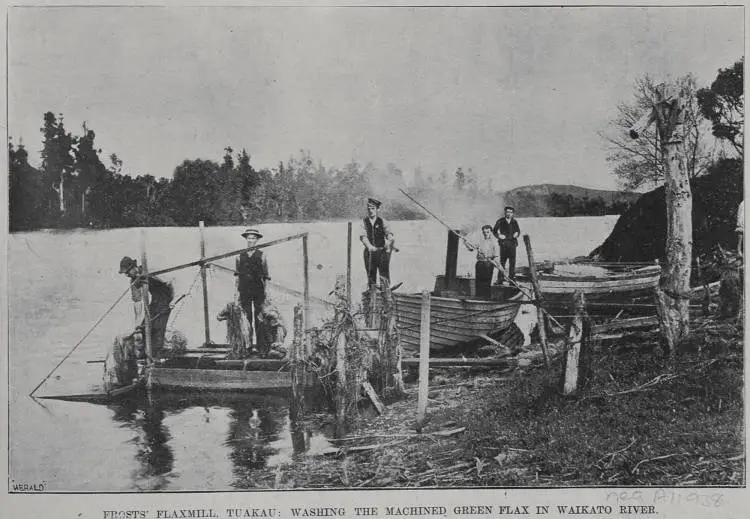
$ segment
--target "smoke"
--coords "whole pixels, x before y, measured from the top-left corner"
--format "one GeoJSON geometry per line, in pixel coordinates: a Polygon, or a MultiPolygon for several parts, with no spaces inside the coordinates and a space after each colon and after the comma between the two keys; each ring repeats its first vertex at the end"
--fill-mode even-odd
{"type": "Polygon", "coordinates": [[[373,195],[384,203],[384,214],[388,216],[397,212],[396,208],[401,207],[422,215],[427,219],[433,219],[430,215],[398,190],[403,189],[444,223],[451,228],[459,231],[463,234],[480,236],[483,224],[493,226],[503,213],[504,201],[502,196],[497,193],[475,189],[456,189],[451,186],[424,185],[420,186],[408,185],[403,179],[386,177],[373,183],[373,195]]]}

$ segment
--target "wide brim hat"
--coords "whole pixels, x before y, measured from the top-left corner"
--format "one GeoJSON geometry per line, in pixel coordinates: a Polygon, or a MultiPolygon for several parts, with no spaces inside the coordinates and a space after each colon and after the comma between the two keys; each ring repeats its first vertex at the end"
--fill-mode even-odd
{"type": "Polygon", "coordinates": [[[263,236],[258,230],[254,229],[246,229],[241,235],[242,237],[247,238],[247,237],[252,235],[258,237],[258,238],[262,238],[263,236]]]}
{"type": "Polygon", "coordinates": [[[125,256],[121,259],[120,264],[119,273],[121,274],[129,272],[133,268],[137,266],[136,260],[127,256],[125,256]]]}

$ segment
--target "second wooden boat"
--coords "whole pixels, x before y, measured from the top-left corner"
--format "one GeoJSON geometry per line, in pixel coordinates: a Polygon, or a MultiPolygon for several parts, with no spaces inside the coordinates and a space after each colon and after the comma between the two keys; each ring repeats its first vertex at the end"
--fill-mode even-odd
{"type": "MultiPolygon", "coordinates": [[[[578,264],[566,264],[542,265],[537,268],[540,289],[546,302],[569,302],[574,292],[582,291],[587,301],[625,301],[650,296],[659,282],[662,269],[657,265],[638,266],[609,264],[601,265],[594,263],[578,264]]],[[[517,280],[524,285],[531,287],[528,269],[520,269],[517,280]]]]}

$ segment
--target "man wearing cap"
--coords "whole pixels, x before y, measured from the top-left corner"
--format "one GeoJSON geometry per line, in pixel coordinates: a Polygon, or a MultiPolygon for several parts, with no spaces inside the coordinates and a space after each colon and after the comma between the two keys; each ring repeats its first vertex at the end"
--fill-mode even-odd
{"type": "MultiPolygon", "coordinates": [[[[135,304],[142,303],[141,296],[141,289],[146,282],[149,291],[150,299],[148,308],[151,326],[151,342],[153,355],[163,348],[168,319],[171,312],[174,293],[172,285],[163,281],[157,277],[152,275],[142,276],[142,269],[134,259],[126,256],[121,259],[119,272],[127,276],[131,281],[131,296],[135,304]]],[[[140,325],[145,331],[145,324],[142,319],[140,325]]],[[[138,315],[138,309],[135,314],[138,315]]]]}
{"type": "MultiPolygon", "coordinates": [[[[256,336],[258,351],[265,352],[270,345],[261,344],[262,335],[259,331],[259,325],[266,301],[266,285],[270,277],[266,257],[261,249],[256,249],[250,254],[246,251],[240,254],[236,262],[237,282],[240,304],[256,336]]],[[[248,248],[255,247],[262,235],[257,229],[247,229],[241,235],[246,239],[248,248]]]]}
{"type": "MultiPolygon", "coordinates": [[[[498,239],[500,247],[500,263],[505,271],[506,262],[508,265],[507,274],[510,280],[515,279],[516,250],[520,233],[520,228],[518,223],[514,216],[514,208],[507,205],[504,209],[505,214],[503,218],[498,219],[493,229],[493,233],[498,239]]],[[[498,282],[501,282],[503,275],[501,270],[498,275],[498,282]]]]}
{"type": "Polygon", "coordinates": [[[360,238],[365,247],[364,252],[364,262],[368,277],[369,286],[377,285],[378,272],[388,286],[390,286],[390,279],[389,266],[394,237],[387,224],[378,214],[381,202],[373,198],[367,198],[367,214],[364,218],[360,238]]]}

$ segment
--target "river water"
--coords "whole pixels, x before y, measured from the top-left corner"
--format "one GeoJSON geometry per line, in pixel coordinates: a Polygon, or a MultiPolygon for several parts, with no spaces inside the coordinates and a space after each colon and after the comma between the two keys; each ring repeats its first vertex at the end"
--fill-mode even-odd
{"type": "MultiPolygon", "coordinates": [[[[253,470],[290,461],[295,456],[310,456],[328,446],[325,430],[291,431],[286,395],[207,395],[159,394],[150,398],[105,405],[44,399],[37,402],[27,396],[84,335],[127,288],[127,279],[117,273],[121,256],[139,257],[141,229],[40,231],[11,235],[8,241],[10,484],[41,484],[46,492],[89,491],[231,490],[251,486],[253,470]]],[[[133,328],[133,306],[126,295],[39,390],[36,395],[80,394],[101,381],[102,360],[114,336],[133,328]]],[[[432,221],[392,222],[399,252],[392,258],[391,275],[394,283],[403,282],[402,291],[419,291],[433,286],[435,276],[444,270],[446,230],[432,221]]],[[[521,220],[522,233],[531,234],[536,260],[564,258],[587,254],[609,234],[618,217],[531,218],[521,220]]],[[[338,275],[346,272],[346,222],[299,224],[271,224],[260,226],[265,241],[308,231],[311,296],[326,300],[338,275]]],[[[151,271],[198,259],[200,242],[197,228],[150,228],[146,230],[146,248],[151,271]]],[[[173,312],[170,326],[187,334],[190,348],[199,346],[204,340],[202,291],[196,267],[164,275],[175,284],[176,295],[187,294],[173,312]]],[[[301,292],[303,288],[302,243],[298,240],[266,249],[273,283],[301,292]]],[[[233,298],[233,277],[222,270],[212,270],[208,277],[211,340],[224,343],[225,331],[214,315],[233,298]]],[[[244,247],[240,227],[219,227],[204,231],[208,257],[244,247]]],[[[355,293],[366,286],[358,224],[354,222],[353,283],[355,293]]],[[[290,325],[293,306],[301,300],[290,290],[271,288],[272,297],[290,325]]],[[[459,256],[459,274],[473,272],[473,255],[464,249],[459,256]]],[[[312,324],[326,316],[326,306],[314,302],[311,314],[312,324]]],[[[526,252],[522,243],[518,250],[518,265],[526,265],[526,252]]],[[[233,259],[220,262],[231,268],[233,259]]]]}

